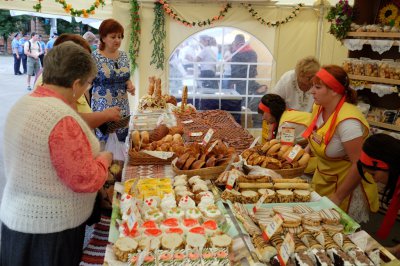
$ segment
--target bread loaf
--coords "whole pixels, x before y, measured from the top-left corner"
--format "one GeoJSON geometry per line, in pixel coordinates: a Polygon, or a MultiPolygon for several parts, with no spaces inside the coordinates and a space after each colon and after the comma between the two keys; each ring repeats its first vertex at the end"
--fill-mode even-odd
{"type": "Polygon", "coordinates": [[[299,166],[305,166],[307,165],[310,158],[310,154],[306,153],[305,152],[298,162],[299,166]]]}
{"type": "Polygon", "coordinates": [[[273,187],[276,189],[296,189],[309,190],[310,188],[310,184],[306,183],[275,183],[273,187]]]}
{"type": "Polygon", "coordinates": [[[268,188],[272,188],[275,186],[271,183],[239,183],[238,185],[240,189],[253,189],[268,188]]]}
{"type": "Polygon", "coordinates": [[[136,130],[131,133],[132,143],[132,148],[133,148],[138,151],[140,150],[140,135],[139,131],[136,130]]]}
{"type": "Polygon", "coordinates": [[[182,169],[185,164],[187,159],[189,158],[190,154],[188,153],[184,153],[184,154],[180,156],[176,162],[175,166],[179,169],[182,169]]]}
{"type": "Polygon", "coordinates": [[[182,169],[183,170],[189,170],[191,166],[196,160],[196,158],[192,156],[189,156],[189,157],[186,161],[182,169]]]}

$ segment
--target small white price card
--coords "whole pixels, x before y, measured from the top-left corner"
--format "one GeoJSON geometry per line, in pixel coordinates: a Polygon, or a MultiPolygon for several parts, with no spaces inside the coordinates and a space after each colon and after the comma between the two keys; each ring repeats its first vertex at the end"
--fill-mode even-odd
{"type": "Polygon", "coordinates": [[[277,214],[273,217],[273,221],[272,222],[268,224],[266,228],[262,234],[264,240],[269,241],[270,237],[272,237],[275,232],[279,229],[283,222],[283,220],[279,214],[277,214]]]}
{"type": "Polygon", "coordinates": [[[211,152],[218,142],[218,140],[215,140],[212,144],[207,151],[209,154],[211,152]]]}
{"type": "Polygon", "coordinates": [[[280,134],[280,141],[282,145],[293,145],[295,141],[295,128],[291,127],[282,127],[280,134]]]}
{"type": "Polygon", "coordinates": [[[253,148],[258,142],[260,138],[261,137],[257,137],[252,143],[249,148],[253,148]]]}
{"type": "Polygon", "coordinates": [[[268,196],[268,192],[267,192],[263,194],[253,208],[253,212],[256,213],[257,211],[261,206],[267,197],[268,196]]]}
{"type": "Polygon", "coordinates": [[[232,190],[232,189],[234,186],[235,182],[237,178],[237,175],[231,174],[230,176],[229,174],[226,185],[226,189],[231,190],[232,190]]]}
{"type": "Polygon", "coordinates": [[[188,124],[193,123],[193,120],[188,120],[181,122],[184,124],[188,124]]]}
{"type": "Polygon", "coordinates": [[[203,132],[191,132],[190,135],[192,137],[198,137],[203,135],[203,132]]]}
{"type": "Polygon", "coordinates": [[[155,151],[150,151],[145,150],[141,151],[143,152],[157,158],[165,160],[171,158],[174,154],[173,152],[169,152],[155,151]]]}
{"type": "Polygon", "coordinates": [[[202,142],[203,145],[207,145],[211,139],[214,133],[214,131],[211,127],[207,132],[202,142]]]}
{"type": "Polygon", "coordinates": [[[289,162],[291,163],[297,155],[302,149],[303,148],[299,145],[295,145],[292,149],[288,155],[285,159],[289,162]]]}
{"type": "Polygon", "coordinates": [[[278,257],[280,264],[285,266],[288,261],[290,257],[294,252],[295,246],[293,238],[291,234],[292,233],[287,233],[279,251],[278,252],[278,257]]]}

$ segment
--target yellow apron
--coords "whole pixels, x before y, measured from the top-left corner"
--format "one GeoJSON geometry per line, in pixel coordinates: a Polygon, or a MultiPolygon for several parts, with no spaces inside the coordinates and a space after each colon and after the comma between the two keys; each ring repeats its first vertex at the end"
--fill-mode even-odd
{"type": "MultiPolygon", "coordinates": [[[[335,192],[344,180],[352,164],[347,158],[331,158],[326,155],[326,148],[327,146],[324,141],[324,137],[332,122],[332,114],[323,126],[312,133],[309,138],[310,146],[313,152],[318,158],[316,170],[313,177],[312,183],[314,190],[322,196],[328,196],[335,192]]],[[[332,129],[335,132],[337,125],[341,122],[347,119],[358,119],[364,126],[364,139],[369,135],[369,126],[366,120],[356,106],[348,103],[344,103],[338,114],[336,122],[332,129]]],[[[369,184],[362,179],[362,189],[368,200],[370,210],[374,212],[379,209],[378,192],[376,183],[369,184]]],[[[348,211],[351,195],[349,195],[342,203],[340,206],[344,211],[348,211]]],[[[313,117],[317,116],[319,106],[314,105],[312,116],[313,117]]]]}

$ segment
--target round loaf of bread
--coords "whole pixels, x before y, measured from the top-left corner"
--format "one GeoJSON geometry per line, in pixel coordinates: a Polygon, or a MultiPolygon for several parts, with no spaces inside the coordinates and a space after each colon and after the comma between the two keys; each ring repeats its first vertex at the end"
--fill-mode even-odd
{"type": "Polygon", "coordinates": [[[140,147],[140,135],[139,131],[136,130],[131,133],[132,148],[138,151],[139,151],[140,147]]]}
{"type": "Polygon", "coordinates": [[[150,137],[150,142],[156,141],[160,140],[167,135],[168,135],[169,131],[169,129],[166,125],[162,124],[158,126],[150,133],[149,139],[150,137]]]}

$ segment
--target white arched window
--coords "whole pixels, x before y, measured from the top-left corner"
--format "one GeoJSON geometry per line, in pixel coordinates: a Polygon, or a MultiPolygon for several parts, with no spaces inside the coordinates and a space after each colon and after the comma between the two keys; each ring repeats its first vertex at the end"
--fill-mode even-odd
{"type": "Polygon", "coordinates": [[[264,95],[271,84],[272,69],[274,64],[273,56],[266,46],[252,35],[236,28],[228,27],[216,27],[201,31],[191,36],[184,41],[174,50],[169,59],[169,93],[179,99],[181,98],[183,86],[187,85],[189,94],[187,102],[194,105],[199,110],[219,109],[229,111],[244,128],[261,128],[261,115],[257,113],[259,100],[264,95]]]}

